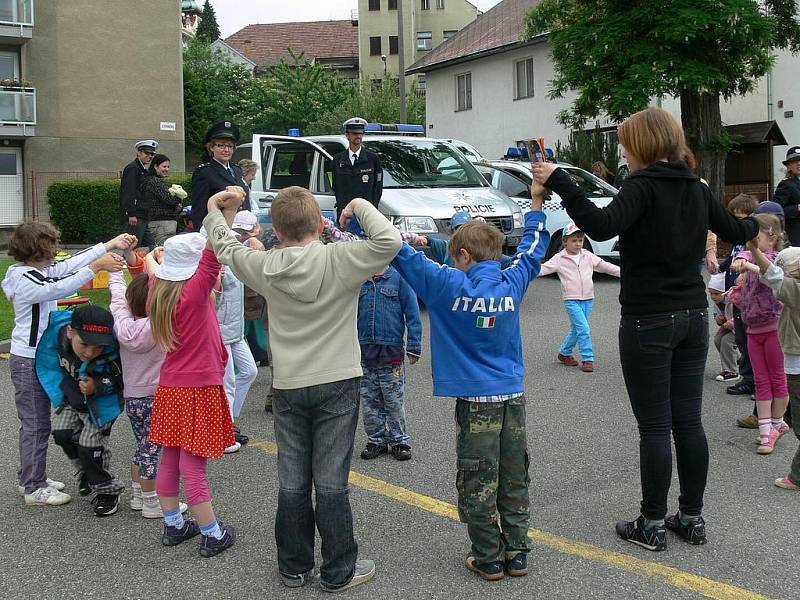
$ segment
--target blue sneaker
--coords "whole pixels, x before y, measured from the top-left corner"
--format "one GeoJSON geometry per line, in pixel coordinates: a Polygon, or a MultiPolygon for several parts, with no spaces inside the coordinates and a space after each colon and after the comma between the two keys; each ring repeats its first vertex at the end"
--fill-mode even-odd
{"type": "Polygon", "coordinates": [[[200,534],[200,529],[198,524],[192,519],[186,519],[182,528],[172,527],[165,524],[162,536],[162,544],[165,546],[174,546],[179,544],[200,534]]]}
{"type": "Polygon", "coordinates": [[[526,576],[528,574],[527,561],[527,554],[523,552],[520,552],[511,558],[506,560],[505,566],[506,572],[509,576],[518,577],[526,576]]]}
{"type": "Polygon", "coordinates": [[[229,525],[225,525],[219,524],[223,532],[222,538],[218,539],[212,536],[207,536],[203,535],[200,546],[200,555],[207,558],[215,556],[234,545],[236,536],[234,528],[229,525]]]}
{"type": "Polygon", "coordinates": [[[502,561],[497,561],[481,564],[477,564],[473,556],[469,555],[466,560],[466,567],[471,571],[478,574],[483,579],[489,581],[497,581],[503,579],[505,574],[504,569],[504,565],[502,561]]]}

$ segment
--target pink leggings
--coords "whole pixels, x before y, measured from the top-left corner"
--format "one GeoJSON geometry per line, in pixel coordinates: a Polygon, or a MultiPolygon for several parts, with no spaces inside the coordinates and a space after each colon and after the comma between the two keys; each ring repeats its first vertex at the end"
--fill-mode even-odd
{"type": "Polygon", "coordinates": [[[207,458],[196,456],[178,447],[164,447],[156,479],[156,490],[160,497],[178,497],[180,478],[182,476],[188,502],[191,506],[212,500],[207,479],[207,458]]]}
{"type": "Polygon", "coordinates": [[[788,397],[788,386],[784,368],[784,358],[777,331],[770,331],[763,333],[747,334],[747,347],[754,374],[755,386],[755,397],[757,401],[770,401],[776,398],[783,398],[788,397]]]}

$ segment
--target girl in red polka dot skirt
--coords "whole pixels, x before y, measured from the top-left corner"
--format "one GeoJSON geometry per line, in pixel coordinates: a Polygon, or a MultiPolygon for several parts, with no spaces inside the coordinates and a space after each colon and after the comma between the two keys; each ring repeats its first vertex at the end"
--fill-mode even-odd
{"type": "Polygon", "coordinates": [[[211,296],[221,268],[202,233],[176,235],[166,240],[161,264],[156,268],[149,308],[153,337],[167,351],[152,411],[150,440],[164,447],[156,481],[157,490],[165,521],[162,544],[172,546],[201,534],[200,555],[210,558],[235,544],[234,527],[218,524],[213,510],[207,478],[207,459],[222,457],[224,448],[235,443],[234,431],[223,382],[227,356],[211,296]],[[182,518],[178,502],[180,478],[196,521],[182,518]]]}

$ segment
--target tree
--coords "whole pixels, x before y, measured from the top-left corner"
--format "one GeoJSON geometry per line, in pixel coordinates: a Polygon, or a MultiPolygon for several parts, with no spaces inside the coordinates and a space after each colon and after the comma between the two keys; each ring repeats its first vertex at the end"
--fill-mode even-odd
{"type": "Polygon", "coordinates": [[[618,121],[648,106],[654,96],[673,95],[680,98],[683,125],[699,164],[699,172],[721,199],[724,186],[724,160],[731,141],[724,135],[720,114],[720,99],[749,93],[774,64],[773,49],[787,49],[796,54],[800,40],[796,0],[543,0],[526,18],[526,37],[532,38],[547,31],[555,65],[550,98],[560,98],[573,89],[578,93],[570,108],[558,115],[564,125],[580,127],[589,119],[604,113],[618,121]]]}
{"type": "MultiPolygon", "coordinates": [[[[399,84],[395,79],[384,79],[379,85],[368,82],[354,83],[347,101],[334,106],[329,110],[322,113],[309,124],[309,135],[339,133],[343,122],[354,116],[360,116],[370,122],[385,123],[398,123],[400,117],[399,84]]],[[[413,88],[407,95],[407,122],[425,125],[425,99],[418,96],[413,88]]]]}
{"type": "Polygon", "coordinates": [[[216,17],[215,11],[209,0],[205,0],[202,13],[198,27],[196,31],[196,38],[204,40],[208,45],[221,37],[220,31],[216,17]]]}
{"type": "Polygon", "coordinates": [[[220,120],[227,119],[239,122],[248,120],[247,112],[253,87],[253,75],[245,66],[231,63],[223,53],[214,50],[204,43],[204,39],[193,39],[184,51],[183,75],[184,79],[184,107],[185,133],[187,153],[201,155],[204,149],[205,133],[210,125],[220,120]]]}
{"type": "Polygon", "coordinates": [[[618,168],[618,138],[616,132],[602,132],[598,129],[590,132],[584,131],[571,132],[566,145],[557,140],[555,151],[559,161],[564,161],[591,172],[593,163],[599,160],[603,162],[610,171],[615,174],[618,168]]]}

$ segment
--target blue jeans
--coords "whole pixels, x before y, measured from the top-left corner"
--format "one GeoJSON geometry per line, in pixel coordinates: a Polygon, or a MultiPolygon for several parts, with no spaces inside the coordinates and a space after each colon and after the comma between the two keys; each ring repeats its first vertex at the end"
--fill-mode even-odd
{"type": "Polygon", "coordinates": [[[347,584],[353,577],[358,547],[353,535],[353,522],[349,496],[348,479],[359,410],[359,377],[346,380],[291,390],[274,389],[273,409],[278,456],[279,491],[275,527],[279,570],[284,574],[295,575],[307,572],[314,567],[315,526],[319,531],[322,540],[320,577],[327,587],[339,587],[347,584]],[[312,505],[311,493],[312,483],[316,493],[316,506],[312,505]]]}
{"type": "Polygon", "coordinates": [[[580,347],[582,361],[593,361],[594,357],[589,319],[591,315],[593,307],[593,300],[564,300],[565,308],[570,320],[571,327],[563,342],[559,353],[566,356],[571,356],[576,344],[580,347]]]}
{"type": "Polygon", "coordinates": [[[405,366],[401,364],[393,365],[389,364],[375,367],[363,367],[364,374],[361,380],[360,387],[364,428],[369,443],[381,446],[404,444],[410,446],[411,438],[407,431],[406,421],[404,384],[405,380],[405,366]]]}
{"type": "Polygon", "coordinates": [[[621,365],[632,409],[638,424],[640,436],[640,471],[642,492],[641,515],[650,520],[664,519],[667,511],[667,498],[672,476],[671,436],[674,440],[680,488],[679,507],[687,515],[700,515],[703,507],[703,497],[706,484],[709,458],[707,441],[701,420],[703,380],[708,348],[708,317],[706,309],[692,309],[644,316],[623,315],[620,325],[619,338],[621,365]]]}

